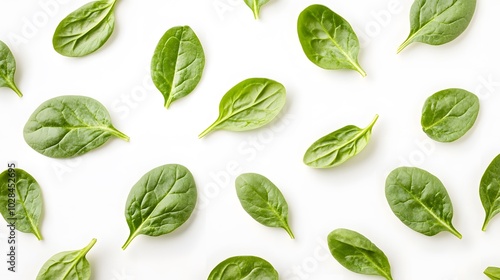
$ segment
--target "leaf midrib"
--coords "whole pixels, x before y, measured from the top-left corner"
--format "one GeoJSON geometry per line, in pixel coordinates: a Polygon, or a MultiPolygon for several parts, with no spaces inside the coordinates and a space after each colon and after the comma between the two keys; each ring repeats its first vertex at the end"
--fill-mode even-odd
{"type": "MultiPolygon", "coordinates": [[[[33,232],[37,238],[41,239],[41,237],[37,227],[32,219],[32,218],[26,207],[25,202],[17,186],[17,185],[19,182],[20,181],[16,182],[16,188],[15,186],[16,193],[19,199],[21,205],[24,211],[29,222],[29,224],[33,232]]],[[[29,183],[28,185],[28,192],[29,190],[29,183]]]]}
{"type": "Polygon", "coordinates": [[[353,247],[353,248],[364,256],[369,260],[369,262],[373,264],[380,273],[387,279],[393,280],[392,279],[391,275],[387,274],[384,269],[379,266],[369,255],[365,254],[365,252],[357,247],[356,247],[352,245],[348,244],[349,245],[353,247]]]}

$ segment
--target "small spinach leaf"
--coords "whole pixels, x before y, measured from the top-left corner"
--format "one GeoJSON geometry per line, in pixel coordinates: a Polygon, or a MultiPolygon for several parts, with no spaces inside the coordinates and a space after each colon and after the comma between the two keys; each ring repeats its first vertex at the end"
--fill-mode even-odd
{"type": "Polygon", "coordinates": [[[82,57],[94,52],[104,45],[113,32],[115,23],[114,10],[115,5],[118,0],[101,0],[90,2],[71,13],[59,23],[55,31],[53,38],[53,46],[56,51],[62,55],[70,57],[82,57]]]}
{"type": "Polygon", "coordinates": [[[444,186],[440,180],[429,172],[418,168],[410,167],[401,167],[392,171],[387,178],[385,191],[387,200],[394,214],[405,224],[412,229],[427,236],[432,236],[443,231],[448,231],[461,239],[462,235],[452,226],[453,210],[452,203],[444,186]]]}
{"type": "Polygon", "coordinates": [[[74,279],[83,280],[87,280],[91,279],[91,268],[86,256],[86,255],[94,245],[96,243],[96,239],[92,239],[90,243],[84,248],[80,250],[62,252],[53,256],[44,264],[40,270],[36,280],[76,280],[74,279]]]}
{"type": "Polygon", "coordinates": [[[205,63],[205,55],[201,44],[198,38],[192,29],[188,26],[180,26],[169,29],[163,36],[158,44],[153,57],[151,65],[153,82],[163,95],[165,100],[165,107],[168,109],[171,103],[191,93],[196,87],[201,79],[205,63]]]}
{"type": "Polygon", "coordinates": [[[214,123],[199,135],[200,139],[212,131],[221,129],[235,131],[243,131],[252,130],[264,126],[273,120],[278,114],[284,106],[286,101],[286,91],[283,85],[275,81],[264,78],[251,78],[241,82],[228,91],[223,97],[219,106],[219,117],[214,123]]]}
{"type": "Polygon", "coordinates": [[[238,197],[243,208],[250,216],[263,225],[270,227],[279,227],[285,229],[293,240],[294,236],[288,222],[288,205],[281,191],[268,179],[260,174],[250,173],[246,173],[237,177],[236,182],[236,189],[238,197]]]}
{"type": "Polygon", "coordinates": [[[411,28],[409,36],[398,49],[398,53],[410,44],[414,42],[420,42],[432,45],[441,45],[449,42],[455,39],[466,30],[474,14],[476,5],[476,0],[415,0],[411,8],[410,15],[410,22],[411,28]]]}
{"type": "Polygon", "coordinates": [[[378,118],[377,114],[372,122],[372,123],[363,129],[352,125],[346,126],[327,135],[321,138],[311,145],[305,154],[303,160],[306,165],[315,168],[328,168],[338,166],[361,152],[367,145],[371,137],[372,129],[378,118]]]}
{"type": "Polygon", "coordinates": [[[357,71],[364,77],[366,73],[358,63],[359,43],[358,38],[349,23],[342,17],[323,5],[311,5],[304,10],[300,15],[298,21],[298,36],[304,52],[310,61],[322,68],[330,70],[345,69],[349,69],[357,71]]]}
{"type": "Polygon", "coordinates": [[[478,115],[480,106],[478,97],[472,93],[461,89],[452,88],[440,91],[429,97],[425,102],[422,113],[421,124],[424,132],[432,139],[441,142],[452,142],[457,140],[467,133],[474,124],[478,115]]]}
{"type": "Polygon", "coordinates": [[[36,236],[38,240],[42,240],[42,236],[39,229],[43,206],[43,202],[41,189],[38,183],[30,174],[23,170],[18,168],[7,170],[0,174],[0,212],[4,218],[8,223],[15,222],[16,230],[27,233],[32,233],[36,236]],[[11,207],[13,203],[15,206],[11,207]]]}
{"type": "Polygon", "coordinates": [[[225,260],[219,264],[213,269],[208,277],[208,280],[242,280],[251,279],[274,280],[280,279],[278,273],[275,269],[269,262],[261,258],[253,256],[235,256],[237,257],[232,257],[225,260]]]}
{"type": "Polygon", "coordinates": [[[69,158],[81,155],[99,147],[108,141],[111,136],[115,136],[129,142],[129,137],[113,127],[109,114],[105,107],[100,103],[92,98],[81,96],[61,96],[49,100],[41,104],[30,117],[24,128],[24,137],[28,145],[38,152],[46,156],[54,158],[69,158]]]}
{"type": "Polygon", "coordinates": [[[482,230],[485,231],[488,224],[492,218],[500,212],[500,155],[497,155],[490,164],[482,177],[480,184],[480,197],[481,201],[486,213],[486,216],[483,225],[482,230]]]}
{"type": "Polygon", "coordinates": [[[269,2],[269,0],[244,0],[245,4],[253,11],[255,19],[259,19],[259,16],[261,7],[269,2]]]}
{"type": "Polygon", "coordinates": [[[149,236],[158,236],[170,233],[179,227],[187,221],[194,210],[197,198],[197,192],[195,182],[193,177],[189,170],[183,166],[175,164],[168,164],[156,168],[147,173],[135,184],[131,190],[126,203],[125,214],[130,231],[130,235],[122,249],[126,249],[133,239],[137,236],[141,234],[149,236]]]}
{"type": "Polygon", "coordinates": [[[385,254],[374,244],[364,236],[354,231],[346,229],[337,229],[328,234],[328,243],[330,251],[334,258],[343,266],[349,270],[358,273],[368,275],[378,275],[390,280],[392,280],[390,264],[385,254]]]}
{"type": "Polygon", "coordinates": [[[16,62],[14,57],[12,53],[8,47],[4,42],[0,41],[0,87],[9,87],[20,97],[24,96],[23,95],[17,86],[15,82],[16,62]]]}
{"type": "Polygon", "coordinates": [[[500,280],[500,268],[494,267],[488,267],[484,272],[484,274],[488,276],[491,280],[500,280]]]}

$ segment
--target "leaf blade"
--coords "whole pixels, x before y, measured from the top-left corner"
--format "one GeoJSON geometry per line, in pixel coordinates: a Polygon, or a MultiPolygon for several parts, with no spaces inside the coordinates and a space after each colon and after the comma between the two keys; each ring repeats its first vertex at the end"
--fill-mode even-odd
{"type": "Polygon", "coordinates": [[[494,267],[488,267],[484,272],[484,274],[488,276],[491,280],[500,280],[500,268],[494,267]]]}
{"type": "Polygon", "coordinates": [[[254,15],[254,17],[257,21],[259,19],[261,7],[269,2],[269,0],[244,0],[245,4],[251,9],[254,15]]]}
{"type": "Polygon", "coordinates": [[[270,263],[260,257],[252,256],[236,256],[227,259],[218,264],[211,272],[207,280],[247,280],[254,279],[277,280],[279,279],[278,273],[270,263]]]}
{"type": "Polygon", "coordinates": [[[168,164],[153,169],[144,175],[132,188],[127,199],[125,210],[125,216],[130,230],[130,234],[122,249],[126,249],[133,239],[139,235],[156,236],[167,234],[175,230],[185,223],[191,215],[195,207],[197,198],[197,192],[194,179],[190,171],[182,165],[174,164],[168,164]]]}
{"type": "Polygon", "coordinates": [[[17,86],[15,82],[16,62],[14,57],[10,49],[5,43],[0,40],[0,87],[9,87],[20,97],[24,96],[23,95],[17,86]]]}
{"type": "Polygon", "coordinates": [[[448,231],[460,239],[463,237],[454,227],[452,223],[453,213],[453,207],[451,201],[445,187],[439,179],[427,171],[413,167],[399,167],[391,172],[387,178],[385,191],[387,200],[393,212],[402,222],[413,230],[428,236],[432,236],[444,231],[448,231]]]}
{"type": "Polygon", "coordinates": [[[285,230],[293,240],[294,239],[294,235],[289,225],[288,218],[288,205],[281,191],[267,178],[259,174],[253,173],[245,173],[237,177],[235,185],[238,197],[243,208],[253,219],[262,224],[269,227],[279,227],[285,230]]]}
{"type": "Polygon", "coordinates": [[[497,215],[500,211],[500,155],[497,155],[492,161],[484,173],[481,179],[479,191],[482,204],[486,214],[482,229],[484,231],[492,218],[497,215]]]}

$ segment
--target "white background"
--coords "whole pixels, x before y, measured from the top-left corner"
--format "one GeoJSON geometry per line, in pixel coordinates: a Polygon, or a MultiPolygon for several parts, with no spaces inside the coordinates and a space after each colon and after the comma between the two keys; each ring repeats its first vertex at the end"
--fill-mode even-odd
{"type": "MultiPolygon", "coordinates": [[[[0,39],[9,45],[17,60],[18,68],[16,80],[25,97],[20,99],[10,89],[0,89],[1,163],[14,160],[37,179],[43,190],[44,208],[41,230],[45,240],[39,241],[31,234],[19,233],[18,273],[9,273],[3,260],[0,264],[0,279],[34,279],[43,263],[57,252],[83,248],[94,237],[99,240],[88,255],[95,280],[168,279],[206,279],[212,268],[226,258],[237,255],[258,255],[272,263],[283,279],[372,279],[351,272],[340,266],[325,248],[327,234],[338,227],[353,229],[365,235],[386,253],[391,263],[394,280],[454,280],[487,279],[481,272],[489,265],[500,266],[500,217],[493,219],[486,233],[480,231],[484,216],[478,193],[480,179],[487,166],[500,151],[500,81],[498,35],[500,2],[493,0],[479,1],[472,24],[458,39],[444,46],[412,45],[396,56],[396,49],[408,35],[410,2],[402,0],[300,1],[275,0],[263,7],[260,21],[254,21],[251,10],[239,0],[180,0],[120,1],[116,8],[116,30],[106,45],[95,54],[79,59],[62,57],[53,50],[51,40],[57,23],[87,1],[28,1],[0,0],[0,39]],[[116,127],[132,137],[130,144],[115,138],[99,149],[73,160],[56,160],[39,155],[24,142],[22,130],[31,113],[43,102],[52,97],[75,94],[94,97],[108,108],[116,127]],[[167,163],[184,164],[195,176],[199,194],[197,209],[189,221],[174,233],[160,237],[138,236],[125,252],[120,249],[129,235],[123,209],[129,190],[149,170],[167,163]],[[401,164],[423,168],[439,177],[447,188],[454,205],[454,225],[464,236],[461,241],[447,232],[428,238],[409,229],[391,212],[384,195],[385,177],[401,164]],[[359,62],[369,74],[365,79],[353,71],[326,71],[307,61],[297,38],[296,23],[299,14],[308,4],[325,4],[347,19],[362,40],[359,62]],[[203,79],[195,91],[166,110],[160,93],[152,86],[148,69],[156,44],[167,29],[180,25],[190,25],[203,43],[207,61],[203,79]],[[287,107],[280,119],[264,128],[246,133],[216,132],[201,140],[196,136],[217,118],[219,100],[233,85],[249,77],[267,77],[283,83],[288,91],[287,107]],[[420,114],[424,100],[436,91],[452,87],[460,87],[476,93],[481,99],[481,111],[476,124],[465,137],[450,145],[433,142],[420,129],[420,114]],[[292,241],[283,230],[265,227],[252,220],[240,206],[234,187],[234,179],[242,172],[256,172],[265,175],[281,189],[289,204],[290,222],[297,239],[292,241]],[[380,115],[369,146],[360,155],[338,168],[322,171],[310,169],[301,162],[304,152],[315,140],[345,125],[366,126],[376,114],[380,115]],[[52,3],[48,10],[42,3],[52,3]]],[[[0,251],[3,257],[7,253],[6,227],[0,228],[0,251]]]]}

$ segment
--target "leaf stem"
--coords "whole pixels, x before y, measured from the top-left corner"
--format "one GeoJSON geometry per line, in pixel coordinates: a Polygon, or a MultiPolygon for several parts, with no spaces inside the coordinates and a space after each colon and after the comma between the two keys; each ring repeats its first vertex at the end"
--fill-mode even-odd
{"type": "Polygon", "coordinates": [[[453,226],[452,224],[450,227],[449,225],[449,229],[451,233],[460,239],[462,239],[462,234],[459,233],[453,226]]]}
{"type": "Polygon", "coordinates": [[[84,248],[82,249],[81,254],[83,256],[84,256],[90,251],[97,241],[97,239],[93,238],[89,244],[84,248]]]}
{"type": "Polygon", "coordinates": [[[377,121],[379,117],[379,116],[380,115],[376,114],[373,120],[369,125],[367,128],[369,129],[373,127],[377,121]]]}
{"type": "Polygon", "coordinates": [[[33,232],[35,236],[36,236],[38,240],[42,240],[43,238],[38,228],[36,226],[34,227],[33,228],[33,232]]]}
{"type": "Polygon", "coordinates": [[[131,233],[128,238],[124,245],[122,246],[122,250],[124,250],[129,246],[132,241],[137,235],[135,233],[133,234],[131,233]]]}
{"type": "Polygon", "coordinates": [[[200,139],[212,132],[215,127],[219,124],[217,120],[216,122],[215,122],[206,129],[198,136],[199,138],[200,139]]]}
{"type": "Polygon", "coordinates": [[[410,38],[409,38],[403,42],[400,46],[397,51],[398,54],[410,44],[411,42],[410,38]]]}
{"type": "Polygon", "coordinates": [[[127,142],[131,141],[130,140],[130,137],[129,137],[125,134],[113,127],[111,127],[111,133],[115,136],[127,142]]]}
{"type": "Polygon", "coordinates": [[[291,239],[295,239],[295,237],[291,229],[288,224],[287,222],[284,227],[284,228],[291,238],[291,239]]]}
{"type": "Polygon", "coordinates": [[[23,95],[19,89],[18,88],[16,84],[12,82],[8,82],[9,87],[20,97],[23,97],[23,95]]]}
{"type": "Polygon", "coordinates": [[[482,229],[483,232],[486,231],[487,226],[490,220],[489,215],[488,216],[487,215],[483,224],[482,229]]]}
{"type": "Polygon", "coordinates": [[[358,63],[355,63],[353,64],[356,69],[356,71],[362,75],[362,77],[366,77],[367,75],[367,74],[358,63]]]}

